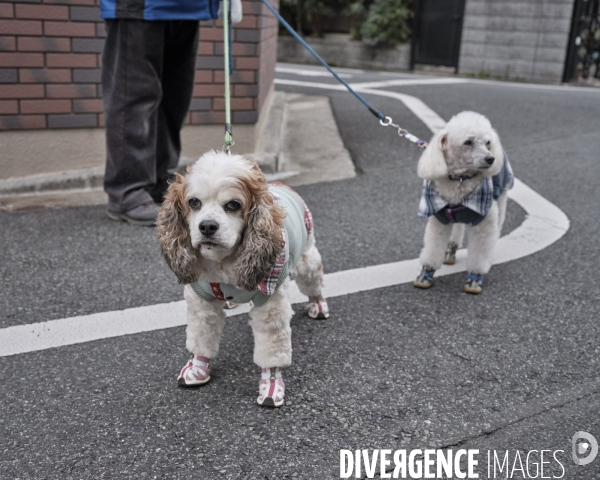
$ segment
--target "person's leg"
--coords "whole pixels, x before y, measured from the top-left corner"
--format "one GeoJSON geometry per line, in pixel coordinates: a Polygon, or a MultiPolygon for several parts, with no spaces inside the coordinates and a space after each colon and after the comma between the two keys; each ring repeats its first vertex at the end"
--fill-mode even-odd
{"type": "Polygon", "coordinates": [[[192,95],[197,54],[198,36],[198,21],[169,21],[166,26],[164,52],[164,61],[161,81],[163,94],[158,111],[158,128],[156,142],[156,169],[157,179],[156,184],[149,191],[155,201],[162,202],[162,197],[167,188],[168,170],[177,166],[181,150],[180,131],[186,119],[192,95]]]}
{"type": "Polygon", "coordinates": [[[158,108],[162,98],[161,77],[165,22],[152,22],[140,20],[117,19],[106,21],[107,37],[102,59],[102,82],[106,130],[107,160],[104,187],[109,197],[108,212],[125,213],[153,200],[147,190],[156,184],[156,140],[158,108]]]}

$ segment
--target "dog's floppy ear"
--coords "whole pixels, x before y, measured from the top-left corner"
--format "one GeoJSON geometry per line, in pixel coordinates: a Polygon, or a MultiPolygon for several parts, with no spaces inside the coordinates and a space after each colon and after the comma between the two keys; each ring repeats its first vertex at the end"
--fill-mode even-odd
{"type": "Polygon", "coordinates": [[[485,176],[493,176],[497,174],[501,171],[504,161],[504,151],[499,137],[496,131],[492,129],[492,135],[491,144],[489,149],[493,156],[494,156],[495,160],[491,167],[485,172],[485,176]]]}
{"type": "Polygon", "coordinates": [[[162,254],[168,265],[177,277],[179,283],[188,284],[197,281],[198,273],[196,269],[197,263],[197,257],[191,243],[191,238],[186,218],[189,208],[185,200],[185,190],[184,177],[176,172],[176,179],[169,187],[159,213],[156,226],[162,254]]]}
{"type": "Polygon", "coordinates": [[[249,291],[255,290],[262,280],[267,276],[285,247],[285,242],[282,230],[285,213],[280,206],[275,203],[272,196],[268,191],[264,175],[255,163],[247,178],[242,179],[250,193],[252,201],[246,216],[246,223],[239,251],[239,256],[234,268],[235,286],[241,289],[249,291]]]}
{"type": "Polygon", "coordinates": [[[443,152],[447,147],[448,142],[446,129],[443,130],[435,134],[420,158],[417,169],[417,173],[419,177],[428,180],[434,180],[434,179],[446,176],[448,173],[447,167],[443,152]]]}

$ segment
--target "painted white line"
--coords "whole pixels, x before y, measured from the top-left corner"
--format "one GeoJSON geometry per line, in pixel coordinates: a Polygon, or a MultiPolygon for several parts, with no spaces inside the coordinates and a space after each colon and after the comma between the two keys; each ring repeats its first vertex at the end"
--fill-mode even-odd
{"type": "Polygon", "coordinates": [[[600,93],[600,89],[596,87],[585,87],[566,85],[563,84],[559,85],[553,85],[535,84],[511,82],[496,80],[467,79],[472,83],[492,86],[514,88],[535,89],[544,90],[559,91],[569,93],[583,93],[596,94],[600,93]]]}
{"type": "MultiPolygon", "coordinates": [[[[380,90],[374,90],[360,87],[355,90],[363,93],[394,98],[399,100],[434,132],[443,128],[446,122],[438,114],[432,110],[418,98],[413,96],[396,92],[392,92],[380,90]]],[[[340,91],[348,91],[343,85],[328,84],[315,82],[307,82],[283,79],[276,79],[273,81],[277,84],[297,86],[340,91]]]]}
{"type": "Polygon", "coordinates": [[[346,91],[346,89],[343,85],[339,84],[332,84],[313,82],[307,82],[295,80],[283,79],[279,79],[278,78],[274,79],[274,84],[290,85],[306,87],[315,88],[327,89],[332,90],[339,90],[346,91]]]}
{"type": "MultiPolygon", "coordinates": [[[[331,73],[325,69],[319,70],[306,69],[296,68],[290,68],[278,66],[277,65],[276,70],[277,73],[285,73],[298,75],[302,76],[313,77],[331,77],[331,73]]],[[[342,78],[351,78],[354,76],[352,74],[344,73],[337,73],[342,78]]]]}
{"type": "MultiPolygon", "coordinates": [[[[0,356],[8,356],[125,335],[185,325],[185,301],[112,311],[33,324],[8,327],[0,330],[0,356]]],[[[508,196],[524,209],[528,215],[521,226],[499,240],[495,254],[495,264],[503,263],[527,256],[544,249],[561,238],[569,230],[569,219],[560,209],[516,178],[514,187],[508,196]]],[[[324,293],[327,297],[334,297],[407,283],[414,279],[420,268],[420,263],[418,259],[397,262],[337,272],[326,275],[324,293]]],[[[364,92],[399,99],[410,109],[434,132],[443,127],[444,121],[418,98],[398,93],[364,89],[364,92]]],[[[465,271],[466,249],[457,251],[457,264],[450,266],[445,265],[435,273],[437,277],[465,271]]],[[[293,304],[307,301],[292,281],[289,297],[293,304]]],[[[227,312],[227,316],[237,316],[250,310],[246,304],[227,312]]],[[[297,82],[309,87],[319,85],[297,82]]],[[[334,86],[327,84],[320,84],[329,89],[334,86]]]]}
{"type": "Polygon", "coordinates": [[[396,86],[417,85],[437,85],[452,84],[469,83],[469,79],[446,77],[440,78],[423,78],[401,79],[355,83],[351,83],[350,86],[355,89],[376,88],[396,86]]]}
{"type": "Polygon", "coordinates": [[[442,129],[447,122],[417,97],[401,93],[380,90],[364,89],[358,89],[362,93],[383,96],[396,99],[400,101],[424,123],[432,132],[436,132],[442,129]]]}
{"type": "MultiPolygon", "coordinates": [[[[449,79],[462,80],[467,83],[479,84],[483,85],[513,88],[548,90],[572,93],[581,93],[600,94],[600,89],[596,87],[580,86],[575,86],[564,84],[556,85],[531,83],[515,82],[500,80],[493,80],[479,79],[467,77],[452,77],[438,76],[426,74],[403,73],[397,72],[378,72],[378,75],[382,76],[411,79],[410,78],[425,80],[430,79],[449,79]]],[[[277,63],[277,68],[285,68],[289,70],[303,70],[327,72],[326,68],[319,66],[315,66],[277,63]]],[[[336,72],[352,73],[361,74],[368,73],[363,70],[358,70],[337,67],[336,72]]],[[[328,72],[327,75],[332,75],[328,72]]]]}
{"type": "MultiPolygon", "coordinates": [[[[276,69],[280,68],[284,68],[292,70],[304,70],[325,72],[329,71],[321,65],[301,64],[297,64],[277,62],[276,69]]],[[[336,67],[336,72],[340,72],[352,74],[362,74],[366,72],[360,69],[356,69],[344,67],[336,67]]]]}
{"type": "MultiPolygon", "coordinates": [[[[185,301],[175,302],[75,317],[27,325],[16,326],[0,329],[0,356],[8,356],[108,338],[186,325],[185,301]]],[[[544,249],[562,237],[569,228],[569,219],[560,209],[518,180],[508,195],[527,212],[527,217],[521,226],[499,240],[495,256],[495,264],[508,262],[527,256],[544,249]]],[[[413,281],[420,269],[419,259],[401,261],[326,274],[324,294],[329,298],[398,285],[413,281]]],[[[445,265],[435,273],[437,277],[465,271],[466,249],[457,251],[457,264],[450,266],[445,265]]],[[[290,290],[291,303],[302,303],[306,300],[293,281],[290,290]]],[[[227,316],[236,316],[250,311],[248,305],[242,305],[234,310],[227,311],[227,316]]]]}

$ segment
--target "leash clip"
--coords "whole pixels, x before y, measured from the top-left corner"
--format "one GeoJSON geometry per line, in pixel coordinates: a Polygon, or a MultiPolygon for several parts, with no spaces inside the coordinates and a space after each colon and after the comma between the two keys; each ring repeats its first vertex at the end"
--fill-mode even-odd
{"type": "Polygon", "coordinates": [[[413,143],[420,148],[424,149],[428,146],[427,142],[421,140],[417,137],[412,134],[405,129],[394,123],[393,122],[391,117],[387,116],[386,115],[385,120],[380,120],[380,124],[383,126],[390,126],[394,127],[397,131],[398,135],[407,139],[413,143]]]}
{"type": "Polygon", "coordinates": [[[392,122],[392,118],[388,116],[385,117],[385,122],[384,120],[380,120],[380,124],[383,126],[390,126],[390,125],[394,126],[392,122]]]}
{"type": "Polygon", "coordinates": [[[222,151],[228,155],[231,155],[231,147],[236,143],[232,140],[230,144],[226,143],[223,145],[222,150],[222,151]]]}

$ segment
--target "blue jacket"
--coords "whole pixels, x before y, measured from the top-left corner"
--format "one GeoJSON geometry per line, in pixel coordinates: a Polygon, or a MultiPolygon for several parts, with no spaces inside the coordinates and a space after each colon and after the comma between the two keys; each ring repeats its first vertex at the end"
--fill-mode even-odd
{"type": "Polygon", "coordinates": [[[218,15],[219,0],[101,0],[100,5],[102,18],[107,19],[115,19],[162,20],[203,20],[216,19],[218,15]]]}

